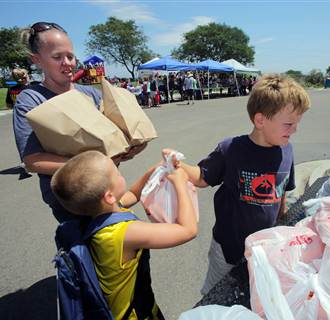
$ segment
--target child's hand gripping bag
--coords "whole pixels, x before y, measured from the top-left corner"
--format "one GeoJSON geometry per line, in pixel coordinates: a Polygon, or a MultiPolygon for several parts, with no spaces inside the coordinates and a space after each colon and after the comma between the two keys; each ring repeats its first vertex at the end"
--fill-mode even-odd
{"type": "MultiPolygon", "coordinates": [[[[166,159],[165,163],[157,168],[155,170],[148,180],[141,193],[141,201],[151,222],[175,223],[177,218],[177,197],[175,189],[171,182],[166,178],[167,174],[173,172],[174,168],[172,162],[173,155],[175,155],[177,160],[181,160],[184,159],[184,154],[177,152],[172,152],[166,159]]],[[[199,216],[198,201],[197,192],[195,187],[192,183],[188,181],[187,184],[188,191],[192,201],[198,220],[199,216]]]]}

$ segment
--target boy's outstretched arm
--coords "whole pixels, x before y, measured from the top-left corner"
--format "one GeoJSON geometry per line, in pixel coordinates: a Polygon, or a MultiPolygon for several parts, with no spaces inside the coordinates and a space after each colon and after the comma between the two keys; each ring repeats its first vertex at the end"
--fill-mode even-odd
{"type": "Polygon", "coordinates": [[[143,188],[151,175],[154,171],[160,164],[160,163],[156,165],[147,170],[147,172],[134,183],[129,189],[122,197],[120,200],[121,205],[126,208],[128,208],[136,204],[140,199],[141,193],[143,188]]]}
{"type": "MultiPolygon", "coordinates": [[[[208,185],[205,181],[202,176],[200,167],[197,165],[193,166],[185,163],[181,161],[178,161],[174,156],[173,163],[174,167],[179,168],[183,168],[186,172],[190,181],[196,186],[202,188],[207,187],[208,185]]],[[[168,148],[162,150],[163,157],[165,158],[165,156],[169,155],[173,150],[168,148]]]]}
{"type": "Polygon", "coordinates": [[[169,180],[173,183],[177,194],[178,214],[177,223],[173,224],[165,223],[150,223],[139,221],[134,222],[129,225],[126,232],[124,244],[124,251],[128,250],[129,251],[136,250],[141,248],[156,249],[173,247],[184,243],[196,237],[197,233],[197,226],[196,215],[187,187],[188,176],[182,168],[177,168],[172,174],[168,175],[169,180]]]}
{"type": "Polygon", "coordinates": [[[279,211],[278,218],[282,218],[286,216],[287,214],[288,209],[286,205],[286,193],[284,193],[281,200],[281,203],[279,211]]]}

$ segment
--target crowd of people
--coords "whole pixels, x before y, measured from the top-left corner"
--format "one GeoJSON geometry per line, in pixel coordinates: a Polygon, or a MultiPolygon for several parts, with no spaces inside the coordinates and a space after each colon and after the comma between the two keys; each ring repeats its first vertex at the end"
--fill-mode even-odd
{"type": "MultiPolygon", "coordinates": [[[[106,78],[112,85],[126,89],[135,95],[138,102],[141,106],[146,108],[157,107],[165,103],[172,103],[176,101],[187,101],[187,104],[193,104],[195,100],[199,100],[208,95],[213,96],[227,96],[248,95],[252,89],[257,80],[257,76],[237,74],[236,77],[232,74],[216,73],[207,74],[207,72],[190,72],[185,72],[169,73],[169,80],[167,80],[167,76],[156,73],[147,77],[135,79],[125,78],[106,78]]],[[[27,70],[16,68],[12,71],[12,78],[17,84],[8,89],[6,101],[8,108],[12,108],[16,100],[16,96],[31,82],[27,70]]],[[[91,78],[90,71],[95,71],[95,77],[100,78],[104,73],[104,67],[101,63],[94,68],[87,64],[84,70],[85,74],[80,80],[81,84],[92,83],[91,78]]]]}
{"type": "Polygon", "coordinates": [[[110,83],[116,86],[124,88],[135,94],[138,102],[143,107],[158,107],[162,104],[167,103],[172,103],[176,101],[187,101],[187,104],[193,104],[195,100],[206,98],[208,94],[213,97],[222,96],[227,96],[248,95],[251,91],[253,86],[257,80],[257,76],[236,74],[236,79],[233,74],[213,73],[209,75],[205,72],[190,72],[176,72],[169,73],[169,78],[167,81],[167,76],[156,73],[147,77],[135,79],[125,78],[106,78],[110,83]]]}
{"type": "MultiPolygon", "coordinates": [[[[310,106],[308,95],[302,87],[293,81],[277,75],[262,77],[256,84],[253,77],[242,77],[237,79],[241,95],[250,93],[247,108],[254,129],[248,134],[222,140],[214,150],[196,165],[190,165],[174,159],[175,171],[167,177],[174,185],[178,200],[178,221],[172,224],[162,223],[155,224],[141,221],[124,221],[100,230],[91,238],[90,247],[100,285],[115,319],[120,319],[125,315],[131,319],[165,319],[154,300],[149,281],[147,290],[151,295],[151,301],[133,305],[135,281],[143,255],[148,249],[173,247],[193,239],[198,233],[195,211],[187,191],[187,180],[191,181],[196,187],[220,186],[214,197],[216,221],[212,233],[212,241],[209,253],[209,266],[202,292],[206,294],[228,269],[243,257],[245,237],[261,229],[274,226],[279,215],[285,213],[285,192],[294,188],[294,169],[292,149],[289,141],[304,113],[310,106]],[[265,189],[265,180],[270,186],[265,189]]],[[[60,222],[87,217],[98,219],[102,216],[125,212],[140,199],[142,188],[155,169],[155,164],[127,191],[125,181],[117,169],[119,162],[130,158],[109,159],[97,151],[87,151],[70,159],[44,150],[26,117],[26,113],[52,97],[75,89],[90,96],[98,109],[101,99],[100,91],[91,86],[83,86],[73,82],[76,61],[71,42],[66,31],[56,23],[39,22],[24,31],[24,38],[32,61],[43,70],[44,76],[42,83],[30,86],[19,94],[14,105],[13,122],[17,147],[21,158],[28,170],[39,175],[42,198],[50,207],[55,218],[60,222]]],[[[147,107],[156,107],[163,101],[174,102],[174,91],[178,91],[181,100],[188,99],[188,103],[194,103],[198,91],[202,93],[210,82],[212,90],[218,85],[231,89],[230,94],[235,94],[236,82],[233,76],[212,74],[210,78],[205,74],[199,75],[191,73],[169,74],[169,82],[165,76],[154,75],[137,81],[134,86],[130,80],[108,80],[135,93],[140,104],[147,107]]],[[[167,156],[172,150],[163,150],[163,155],[167,156]]],[[[149,269],[146,276],[150,279],[149,269]]],[[[150,264],[148,259],[143,262],[150,264]]]]}

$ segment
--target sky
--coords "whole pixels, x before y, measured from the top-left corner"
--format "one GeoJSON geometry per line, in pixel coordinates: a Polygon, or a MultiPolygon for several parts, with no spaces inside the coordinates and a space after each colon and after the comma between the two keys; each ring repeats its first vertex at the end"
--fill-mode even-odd
{"type": "MultiPolygon", "coordinates": [[[[253,1],[217,0],[204,1],[174,0],[159,1],[155,0],[136,1],[114,0],[62,0],[54,1],[32,0],[8,1],[0,0],[0,28],[7,28],[15,26],[25,27],[39,21],[55,22],[61,25],[68,33],[73,43],[76,55],[81,62],[89,56],[85,44],[88,39],[88,32],[91,25],[105,23],[108,17],[113,16],[123,20],[133,19],[143,31],[148,38],[148,47],[154,52],[164,56],[170,55],[171,51],[180,45],[184,33],[193,30],[199,25],[204,25],[213,22],[239,28],[250,38],[249,45],[255,48],[254,65],[264,73],[275,72],[284,72],[290,69],[300,71],[307,75],[311,70],[317,69],[324,73],[330,65],[330,27],[329,22],[330,0],[311,1],[257,0],[253,1]]],[[[112,64],[106,64],[106,73],[110,76],[130,76],[123,67],[112,64]]]]}

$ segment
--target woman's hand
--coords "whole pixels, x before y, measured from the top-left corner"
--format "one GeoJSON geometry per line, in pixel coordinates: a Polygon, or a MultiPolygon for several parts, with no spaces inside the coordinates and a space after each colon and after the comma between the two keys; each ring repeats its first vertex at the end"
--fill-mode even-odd
{"type": "Polygon", "coordinates": [[[145,149],[147,145],[147,142],[145,142],[139,145],[133,146],[129,149],[127,153],[122,154],[112,157],[112,159],[116,166],[119,166],[120,162],[129,160],[135,157],[135,155],[136,155],[145,149]]]}

